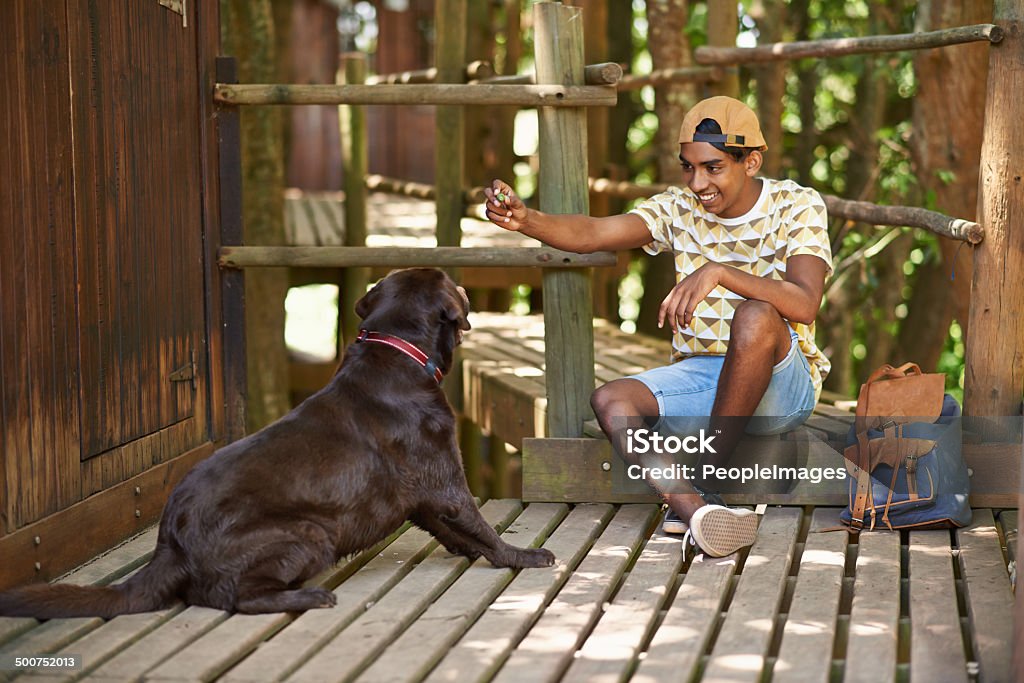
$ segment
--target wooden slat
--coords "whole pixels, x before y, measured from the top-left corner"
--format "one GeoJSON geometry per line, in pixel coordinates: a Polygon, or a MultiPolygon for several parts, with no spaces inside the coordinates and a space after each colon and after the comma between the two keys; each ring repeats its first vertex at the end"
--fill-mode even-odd
{"type": "MultiPolygon", "coordinates": [[[[361,679],[378,683],[420,680],[438,662],[514,577],[516,572],[510,569],[494,569],[484,559],[480,559],[472,566],[407,629],[385,649],[361,675],[361,679]]],[[[533,504],[502,535],[507,542],[524,547],[538,546],[564,518],[568,511],[567,506],[554,504],[533,504]]]]}
{"type": "Polygon", "coordinates": [[[974,657],[979,664],[981,681],[1011,680],[1011,648],[1007,647],[1007,634],[1013,632],[1013,597],[994,519],[990,509],[974,510],[972,522],[969,526],[956,532],[959,549],[958,558],[964,584],[974,657]]]}
{"type": "Polygon", "coordinates": [[[66,379],[75,374],[77,362],[73,218],[74,175],[72,166],[69,89],[58,85],[68,77],[68,51],[54,46],[67,44],[69,29],[65,6],[12,2],[0,8],[0,37],[8,47],[0,58],[0,75],[6,84],[4,101],[0,108],[0,173],[4,179],[0,194],[0,219],[6,227],[0,235],[0,363],[0,444],[5,457],[0,480],[0,532],[10,532],[78,500],[78,405],[76,387],[66,379]]]}
{"type": "Polygon", "coordinates": [[[558,680],[572,660],[573,655],[601,614],[603,605],[617,585],[630,559],[646,537],[648,526],[659,509],[651,504],[622,507],[569,580],[514,651],[493,680],[501,682],[525,681],[529,682],[558,680]]]}
{"type": "Polygon", "coordinates": [[[0,645],[1,645],[21,635],[39,624],[37,620],[32,618],[12,617],[0,617],[0,645]]]}
{"type": "MultiPolygon", "coordinates": [[[[337,600],[336,608],[309,611],[298,617],[222,678],[227,681],[251,681],[280,680],[291,674],[396,585],[413,569],[415,564],[436,546],[436,542],[430,534],[418,528],[413,528],[403,534],[382,553],[334,590],[337,600]]],[[[503,518],[509,510],[510,501],[490,501],[480,509],[486,517],[503,518]]]]}
{"type": "Polygon", "coordinates": [[[107,584],[148,562],[155,548],[158,531],[158,527],[155,526],[99,556],[69,574],[60,581],[77,585],[107,584]]]}
{"type": "MultiPolygon", "coordinates": [[[[234,614],[177,653],[147,677],[160,677],[201,679],[211,679],[237,662],[263,641],[292,621],[296,615],[281,613],[256,615],[234,614]]],[[[335,586],[368,562],[400,536],[409,526],[403,526],[399,531],[370,548],[347,558],[308,581],[307,585],[335,586]]]]}
{"type": "MultiPolygon", "coordinates": [[[[316,683],[352,680],[444,590],[471,564],[467,558],[450,554],[440,546],[418,565],[396,586],[374,603],[302,665],[288,680],[316,683]]],[[[517,501],[490,501],[481,511],[490,524],[503,531],[523,509],[517,501]]]]}
{"type": "Polygon", "coordinates": [[[426,680],[436,682],[445,681],[459,683],[469,680],[486,680],[502,664],[545,606],[564,583],[614,513],[613,506],[602,504],[576,506],[543,546],[556,555],[557,561],[554,568],[521,572],[434,669],[426,680]]]}
{"type": "Polygon", "coordinates": [[[883,532],[862,532],[859,536],[853,599],[845,661],[845,678],[850,681],[891,681],[895,679],[897,658],[900,582],[900,539],[898,534],[883,532]]]}
{"type": "Polygon", "coordinates": [[[148,671],[225,620],[229,615],[221,610],[202,607],[187,607],[162,624],[109,659],[90,675],[97,680],[111,679],[118,680],[138,680],[148,671]]]}
{"type": "Polygon", "coordinates": [[[416,247],[393,247],[386,249],[375,247],[329,247],[273,246],[224,246],[219,250],[218,262],[222,267],[233,268],[260,267],[309,267],[313,268],[348,267],[461,267],[468,266],[504,268],[513,266],[563,270],[616,265],[617,257],[613,252],[595,252],[584,254],[562,251],[548,247],[484,247],[480,248],[443,246],[430,248],[416,247]]]}
{"type": "Polygon", "coordinates": [[[845,531],[814,532],[819,530],[840,525],[838,508],[819,508],[814,511],[811,526],[801,557],[794,593],[785,624],[779,654],[772,671],[772,682],[811,682],[829,680],[845,566],[848,535],[845,531]]]}
{"type": "Polygon", "coordinates": [[[42,683],[46,681],[72,681],[90,674],[102,664],[182,612],[185,608],[181,603],[164,610],[118,616],[63,647],[53,656],[79,656],[82,666],[75,671],[43,677],[35,674],[30,680],[34,683],[42,683]]]}
{"type": "Polygon", "coordinates": [[[617,100],[614,86],[554,85],[422,84],[341,86],[318,84],[305,85],[277,84],[244,84],[238,85],[217,83],[214,92],[214,101],[239,105],[288,105],[311,104],[333,105],[348,104],[373,105],[469,105],[484,106],[509,105],[546,107],[560,107],[613,106],[617,100]]]}
{"type": "MultiPolygon", "coordinates": [[[[0,647],[0,658],[15,656],[51,654],[57,651],[103,625],[103,620],[98,618],[77,618],[73,619],[56,619],[50,620],[24,633],[0,647]]],[[[6,680],[12,675],[8,672],[0,672],[0,680],[6,680]]]]}
{"type": "Polygon", "coordinates": [[[692,680],[706,650],[716,626],[738,564],[738,555],[734,554],[723,558],[711,558],[701,555],[693,559],[667,613],[654,634],[648,649],[631,681],[638,683],[658,683],[668,680],[692,680]]]}
{"type": "Polygon", "coordinates": [[[910,533],[909,559],[909,578],[911,633],[911,658],[910,683],[941,680],[945,682],[967,681],[966,660],[963,649],[949,536],[948,531],[918,531],[910,533]]]}
{"type": "Polygon", "coordinates": [[[598,623],[577,654],[565,676],[561,680],[565,682],[577,681],[584,683],[601,680],[624,680],[639,652],[641,645],[646,641],[677,577],[682,563],[682,537],[662,534],[659,530],[650,538],[613,601],[605,610],[598,623]]]}
{"type": "Polygon", "coordinates": [[[718,634],[704,673],[706,680],[759,681],[766,662],[778,611],[783,595],[800,524],[801,510],[793,508],[770,508],[761,521],[757,539],[748,554],[735,594],[727,608],[726,618],[718,634]]]}

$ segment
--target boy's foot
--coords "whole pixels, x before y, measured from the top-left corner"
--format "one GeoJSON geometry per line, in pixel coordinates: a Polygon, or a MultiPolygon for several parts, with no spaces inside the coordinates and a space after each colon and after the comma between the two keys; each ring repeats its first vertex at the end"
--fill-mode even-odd
{"type": "Polygon", "coordinates": [[[752,544],[757,536],[758,516],[755,511],[741,508],[730,508],[719,505],[706,505],[696,509],[689,522],[689,532],[690,541],[706,554],[712,557],[723,557],[752,544]]]}
{"type": "Polygon", "coordinates": [[[663,532],[669,534],[685,534],[689,529],[689,525],[678,516],[672,508],[668,508],[665,514],[662,529],[663,532]]]}

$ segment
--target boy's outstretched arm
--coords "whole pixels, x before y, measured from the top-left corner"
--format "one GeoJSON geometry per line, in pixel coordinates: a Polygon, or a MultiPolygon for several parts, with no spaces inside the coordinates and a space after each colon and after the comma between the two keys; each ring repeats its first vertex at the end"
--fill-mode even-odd
{"type": "Polygon", "coordinates": [[[510,231],[520,232],[555,248],[578,253],[587,253],[604,250],[613,251],[640,247],[652,242],[652,237],[643,220],[635,215],[625,214],[599,218],[578,214],[548,214],[532,209],[528,209],[508,184],[500,180],[495,180],[490,187],[485,188],[487,218],[496,225],[510,231]]]}

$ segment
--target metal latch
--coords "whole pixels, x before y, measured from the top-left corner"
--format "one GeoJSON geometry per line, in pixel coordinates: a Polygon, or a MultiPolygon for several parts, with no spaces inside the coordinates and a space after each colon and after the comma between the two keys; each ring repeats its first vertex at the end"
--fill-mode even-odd
{"type": "Polygon", "coordinates": [[[173,371],[169,377],[169,382],[190,382],[192,390],[195,391],[195,381],[196,369],[194,357],[194,351],[190,351],[190,359],[189,363],[173,371]]]}
{"type": "Polygon", "coordinates": [[[182,16],[182,27],[187,29],[187,13],[186,0],[157,0],[158,3],[168,9],[182,16]]]}

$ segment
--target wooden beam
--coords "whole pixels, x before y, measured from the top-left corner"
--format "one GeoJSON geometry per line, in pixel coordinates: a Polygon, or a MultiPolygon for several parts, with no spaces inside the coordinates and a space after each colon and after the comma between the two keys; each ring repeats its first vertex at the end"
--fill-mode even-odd
{"type": "MultiPolygon", "coordinates": [[[[544,298],[546,378],[548,434],[557,437],[575,437],[583,435],[583,422],[593,415],[588,401],[594,386],[594,346],[591,277],[588,270],[544,271],[544,298]]],[[[538,111],[540,145],[539,184],[540,210],[550,213],[588,213],[589,193],[587,183],[587,118],[585,108],[561,109],[546,107],[538,111]]],[[[571,87],[584,79],[584,41],[580,9],[550,2],[534,3],[535,59],[538,83],[571,87]]]]}
{"type": "MultiPolygon", "coordinates": [[[[352,267],[356,266],[377,267],[536,267],[556,269],[571,269],[616,265],[617,258],[614,252],[598,252],[590,254],[578,254],[545,247],[509,247],[475,248],[448,247],[426,248],[411,247],[401,248],[308,246],[304,247],[251,247],[237,246],[222,248],[219,253],[219,266],[229,268],[266,267],[352,267]]],[[[591,317],[587,316],[586,322],[591,325],[591,317]]]]}
{"type": "MultiPolygon", "coordinates": [[[[433,200],[436,196],[436,187],[432,185],[393,178],[375,174],[366,175],[365,184],[368,190],[394,194],[428,200],[433,200]]],[[[481,204],[486,201],[483,187],[474,187],[463,190],[462,196],[464,204],[476,203],[481,204]]],[[[466,210],[465,215],[477,215],[466,210]]]]}
{"type": "MultiPolygon", "coordinates": [[[[917,207],[880,205],[861,201],[849,200],[826,194],[821,195],[830,216],[881,226],[901,226],[921,228],[947,238],[978,244],[984,239],[985,231],[980,224],[962,219],[953,218],[937,212],[917,207]]],[[[594,192],[627,199],[646,198],[669,188],[668,184],[645,185],[602,178],[590,178],[589,183],[594,192]]]]}
{"type": "Polygon", "coordinates": [[[965,343],[965,376],[964,415],[997,419],[1021,415],[1021,399],[1024,386],[1024,297],[1024,232],[1019,228],[1024,222],[1024,173],[1018,152],[1024,145],[1024,102],[1019,95],[1024,89],[1024,0],[996,0],[994,8],[995,22],[1005,29],[1005,40],[991,48],[981,158],[977,217],[986,230],[986,240],[975,251],[968,333],[965,343]]]}
{"type": "MultiPolygon", "coordinates": [[[[612,62],[602,62],[584,66],[584,84],[589,85],[617,85],[624,78],[622,65],[612,62]]],[[[482,78],[475,82],[482,84],[500,84],[504,85],[529,84],[534,84],[536,80],[534,75],[526,74],[517,74],[513,75],[505,75],[482,78]]]]}
{"type": "Polygon", "coordinates": [[[636,90],[648,85],[655,86],[665,84],[688,83],[712,83],[720,81],[726,73],[721,67],[713,67],[699,66],[661,69],[645,74],[632,74],[626,75],[618,82],[618,91],[636,90]]]}
{"type": "Polygon", "coordinates": [[[361,85],[343,86],[327,84],[305,85],[281,84],[237,84],[217,83],[214,89],[214,100],[223,104],[242,105],[301,105],[314,104],[329,105],[352,104],[377,105],[464,105],[473,106],[514,105],[526,107],[559,107],[614,106],[617,100],[614,86],[509,85],[430,84],[426,85],[361,85]]]}
{"type": "Polygon", "coordinates": [[[721,46],[703,46],[695,49],[695,59],[697,63],[708,66],[718,66],[792,60],[810,57],[835,57],[844,55],[926,49],[979,41],[997,43],[1003,39],[1004,30],[990,23],[934,31],[906,34],[768,44],[751,48],[741,48],[721,46]]]}
{"type": "Polygon", "coordinates": [[[862,201],[850,200],[823,194],[822,198],[827,208],[830,217],[838,217],[873,225],[902,226],[922,228],[941,236],[974,244],[980,244],[984,238],[984,230],[981,225],[972,221],[949,217],[937,212],[917,207],[880,205],[862,201]]]}
{"type": "MultiPolygon", "coordinates": [[[[366,85],[395,84],[423,84],[436,82],[438,71],[436,67],[432,67],[425,69],[407,71],[389,74],[381,74],[370,77],[365,80],[366,85]]],[[[494,75],[494,69],[492,63],[482,60],[477,60],[466,65],[464,69],[464,78],[458,81],[478,79],[486,79],[494,75]]]]}

